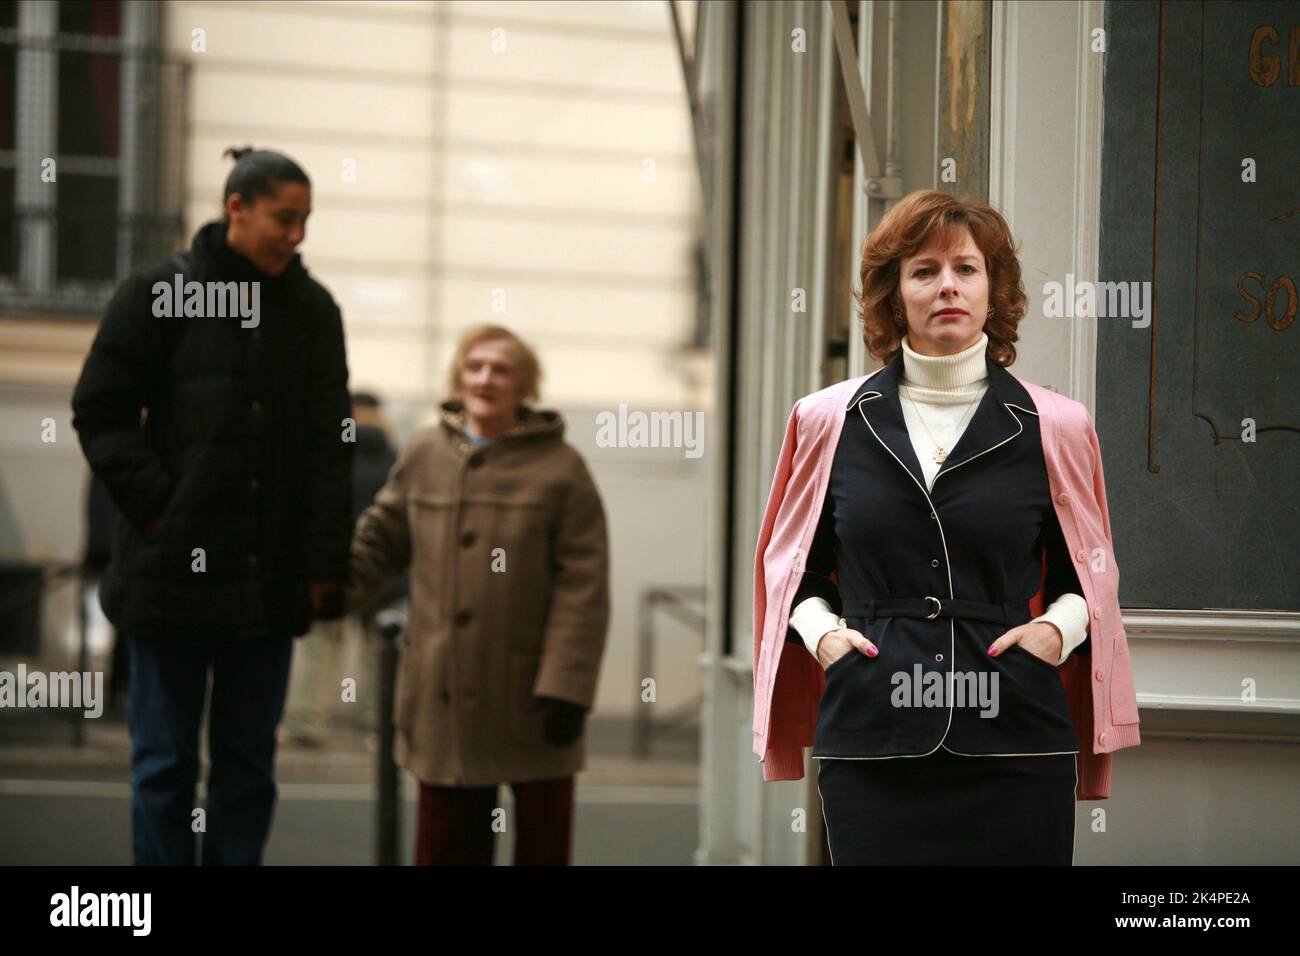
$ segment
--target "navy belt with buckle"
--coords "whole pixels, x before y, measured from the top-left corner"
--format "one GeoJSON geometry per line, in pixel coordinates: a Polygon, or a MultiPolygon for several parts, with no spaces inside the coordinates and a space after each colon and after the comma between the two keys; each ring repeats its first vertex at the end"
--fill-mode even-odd
{"type": "Polygon", "coordinates": [[[847,600],[842,602],[842,614],[846,619],[861,618],[870,621],[884,617],[906,617],[932,619],[940,617],[963,618],[988,621],[1012,627],[1027,623],[1032,619],[1025,605],[987,603],[969,600],[927,596],[922,598],[884,598],[861,601],[847,600]]]}

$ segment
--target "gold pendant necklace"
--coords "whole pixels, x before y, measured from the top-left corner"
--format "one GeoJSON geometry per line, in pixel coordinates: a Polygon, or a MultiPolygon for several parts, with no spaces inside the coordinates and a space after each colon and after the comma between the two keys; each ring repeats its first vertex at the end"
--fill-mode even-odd
{"type": "MultiPolygon", "coordinates": [[[[934,461],[941,465],[948,458],[949,451],[935,439],[917,405],[911,395],[911,387],[904,387],[904,394],[908,397],[919,420],[932,441],[934,441],[936,446],[932,456],[934,461]]],[[[953,432],[959,433],[962,425],[977,403],[979,395],[969,405],[953,432]]]]}

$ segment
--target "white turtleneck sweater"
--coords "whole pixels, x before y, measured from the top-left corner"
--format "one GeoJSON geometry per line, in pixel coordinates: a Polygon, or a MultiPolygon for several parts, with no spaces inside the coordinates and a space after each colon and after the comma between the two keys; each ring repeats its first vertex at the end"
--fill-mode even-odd
{"type": "MultiPolygon", "coordinates": [[[[942,465],[934,460],[935,439],[951,453],[988,386],[985,356],[988,340],[987,333],[981,333],[980,339],[967,349],[947,356],[929,356],[914,352],[905,336],[902,342],[904,365],[899,397],[908,432],[929,489],[942,465]],[[925,417],[923,424],[915,405],[925,417]]],[[[1088,618],[1086,601],[1079,594],[1062,594],[1042,615],[1032,620],[1052,623],[1062,635],[1063,644],[1058,667],[1086,637],[1088,618]]],[[[827,602],[818,596],[801,601],[791,614],[790,623],[815,657],[821,637],[827,632],[847,627],[846,621],[834,614],[827,602]]]]}

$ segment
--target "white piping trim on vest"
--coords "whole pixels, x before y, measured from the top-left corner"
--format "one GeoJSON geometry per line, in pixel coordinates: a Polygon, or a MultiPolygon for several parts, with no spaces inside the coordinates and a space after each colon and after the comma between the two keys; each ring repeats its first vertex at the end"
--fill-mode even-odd
{"type": "Polygon", "coordinates": [[[1022,434],[1024,430],[1023,423],[1015,413],[1011,410],[1012,406],[1007,403],[1002,402],[1003,407],[1013,418],[1017,423],[1019,430],[1014,434],[1000,442],[954,465],[946,471],[939,471],[935,476],[933,483],[937,483],[938,478],[945,475],[980,456],[998,448],[1022,434]]]}
{"type": "Polygon", "coordinates": [[[954,755],[973,757],[1018,757],[1078,754],[1078,750],[1064,751],[1022,753],[970,754],[954,751],[942,743],[933,750],[923,754],[899,754],[869,757],[824,755],[810,754],[811,759],[824,760],[873,760],[902,759],[924,757],[934,754],[939,749],[943,749],[954,755]]]}
{"type": "Polygon", "coordinates": [[[947,750],[955,755],[975,757],[1000,757],[1031,756],[1050,755],[1073,754],[1078,754],[1079,750],[1044,752],[1022,753],[1003,753],[981,754],[972,754],[954,751],[944,745],[943,749],[947,750]]]}
{"type": "Polygon", "coordinates": [[[816,783],[822,810],[822,819],[826,828],[827,836],[827,846],[831,859],[831,865],[834,866],[833,849],[832,843],[829,832],[830,828],[829,822],[826,816],[824,805],[824,798],[820,789],[820,773],[821,769],[819,765],[816,783]]]}
{"type": "Polygon", "coordinates": [[[1075,788],[1072,794],[1074,817],[1074,822],[1072,826],[1072,840],[1071,867],[1075,866],[1075,855],[1077,848],[1077,815],[1078,811],[1077,800],[1075,796],[1078,792],[1078,769],[1079,759],[1077,755],[1074,762],[1075,772],[1075,788]]]}
{"type": "MultiPolygon", "coordinates": [[[[946,547],[946,537],[937,511],[927,491],[887,444],[882,441],[861,407],[869,400],[868,396],[881,397],[881,392],[873,390],[864,395],[857,405],[862,418],[878,442],[896,461],[922,492],[939,527],[941,538],[941,545],[945,553],[945,571],[947,575],[950,600],[955,598],[953,592],[949,554],[946,547]]],[[[955,621],[949,616],[950,630],[950,649],[947,674],[951,675],[955,660],[955,621]]],[[[945,739],[952,725],[954,702],[950,699],[948,711],[948,721],[941,739],[932,750],[924,754],[908,756],[926,756],[937,751],[945,739]]],[[[836,758],[839,759],[893,759],[891,758],[871,758],[836,758]]]]}

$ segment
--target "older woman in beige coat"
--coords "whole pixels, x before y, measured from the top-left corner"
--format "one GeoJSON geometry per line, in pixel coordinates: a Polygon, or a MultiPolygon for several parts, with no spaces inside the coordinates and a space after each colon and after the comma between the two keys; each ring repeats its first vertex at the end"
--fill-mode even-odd
{"type": "Polygon", "coordinates": [[[524,404],[537,396],[539,364],[527,345],[501,326],[479,326],[464,334],[451,365],[448,400],[439,405],[439,422],[413,433],[382,490],[357,522],[352,548],[350,606],[360,606],[409,565],[411,584],[411,619],[402,640],[395,706],[396,760],[422,781],[416,863],[491,864],[494,831],[515,831],[515,863],[569,863],[574,775],[586,762],[583,718],[592,705],[609,619],[607,530],[601,498],[580,454],[563,440],[564,422],[557,413],[524,404]],[[510,783],[515,797],[515,820],[505,819],[496,802],[499,783],[510,783]]]}

